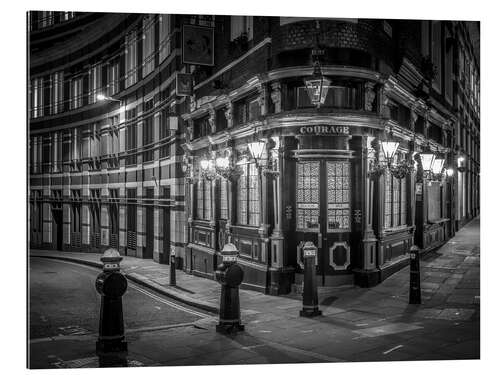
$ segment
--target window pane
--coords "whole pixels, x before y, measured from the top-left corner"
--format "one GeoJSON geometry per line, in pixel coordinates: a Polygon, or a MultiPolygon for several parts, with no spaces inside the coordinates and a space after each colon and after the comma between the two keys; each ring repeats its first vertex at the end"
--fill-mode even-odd
{"type": "Polygon", "coordinates": [[[296,225],[297,229],[316,230],[319,228],[319,170],[320,164],[316,161],[312,162],[298,162],[297,165],[297,215],[296,213],[297,221],[296,225]]]}
{"type": "Polygon", "coordinates": [[[346,161],[329,161],[326,163],[327,167],[327,180],[328,218],[328,231],[339,229],[344,229],[348,230],[350,227],[350,163],[346,161]]]}

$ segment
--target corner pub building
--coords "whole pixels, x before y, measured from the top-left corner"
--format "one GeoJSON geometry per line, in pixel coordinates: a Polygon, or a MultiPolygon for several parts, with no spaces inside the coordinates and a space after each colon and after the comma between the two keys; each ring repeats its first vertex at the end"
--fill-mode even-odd
{"type": "Polygon", "coordinates": [[[408,263],[409,248],[416,243],[424,253],[438,248],[479,211],[479,30],[478,23],[451,21],[347,19],[243,16],[158,15],[53,12],[30,12],[30,224],[30,247],[74,251],[101,251],[113,245],[123,254],[169,263],[169,252],[174,251],[180,269],[202,277],[212,278],[224,244],[232,241],[240,251],[239,263],[245,268],[244,287],[272,294],[285,294],[298,290],[302,280],[304,242],[311,241],[318,247],[317,268],[318,286],[331,286],[354,283],[363,287],[375,285],[408,263]]]}

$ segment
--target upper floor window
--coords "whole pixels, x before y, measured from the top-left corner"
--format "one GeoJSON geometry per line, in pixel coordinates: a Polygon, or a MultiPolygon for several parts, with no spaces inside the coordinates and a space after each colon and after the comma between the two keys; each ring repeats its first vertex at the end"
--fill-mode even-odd
{"type": "Polygon", "coordinates": [[[108,66],[108,95],[112,96],[113,95],[117,94],[119,91],[120,84],[119,69],[119,62],[117,61],[113,61],[115,62],[111,62],[108,66]]]}
{"type": "Polygon", "coordinates": [[[193,133],[194,138],[198,138],[203,137],[211,133],[210,132],[209,116],[208,115],[201,118],[195,119],[194,122],[194,135],[193,133]]]}
{"type": "Polygon", "coordinates": [[[32,118],[36,118],[40,117],[44,115],[43,100],[43,78],[34,78],[31,83],[31,110],[32,118]]]}
{"type": "Polygon", "coordinates": [[[170,15],[166,14],[160,14],[158,20],[159,18],[159,61],[162,62],[170,53],[171,48],[170,37],[170,15]]]}
{"type": "Polygon", "coordinates": [[[233,108],[234,118],[235,125],[240,125],[245,123],[249,121],[253,121],[259,118],[261,114],[261,108],[259,103],[259,99],[256,97],[251,97],[239,101],[235,103],[233,108]]]}
{"type": "Polygon", "coordinates": [[[231,40],[241,37],[246,37],[248,41],[253,39],[253,16],[231,16],[231,40]]]}
{"type": "Polygon", "coordinates": [[[71,109],[76,109],[82,106],[83,104],[83,78],[79,77],[81,78],[76,78],[71,80],[71,102],[70,100],[71,109]]]}
{"type": "Polygon", "coordinates": [[[42,11],[41,18],[39,21],[39,25],[43,28],[50,26],[54,24],[54,12],[52,11],[42,11]]]}
{"type": "Polygon", "coordinates": [[[126,35],[125,40],[125,87],[129,87],[137,82],[137,33],[138,32],[134,31],[126,35]]]}
{"type": "Polygon", "coordinates": [[[432,21],[431,25],[432,45],[432,62],[436,69],[436,75],[433,82],[433,87],[440,93],[442,89],[441,84],[442,75],[441,62],[442,61],[441,56],[441,45],[442,41],[441,34],[441,21],[432,21]]]}
{"type": "MultiPolygon", "coordinates": [[[[358,94],[359,90],[355,87],[337,86],[328,86],[328,90],[323,107],[328,107],[348,109],[359,109],[361,106],[360,99],[358,94]]],[[[306,87],[298,87],[296,96],[297,98],[297,108],[310,108],[314,107],[310,100],[306,87]]]]}
{"type": "Polygon", "coordinates": [[[143,18],[143,46],[142,50],[143,70],[143,77],[144,77],[153,71],[155,66],[155,20],[154,16],[148,16],[143,18]]]}
{"type": "Polygon", "coordinates": [[[97,103],[97,95],[101,93],[102,89],[101,87],[102,77],[102,68],[100,64],[99,64],[92,67],[89,72],[89,104],[97,103]]]}
{"type": "Polygon", "coordinates": [[[62,12],[62,20],[67,21],[73,18],[74,18],[75,14],[74,13],[76,12],[66,11],[64,12],[62,12]]]}
{"type": "Polygon", "coordinates": [[[51,113],[56,114],[62,111],[64,106],[64,72],[56,72],[51,75],[51,113]]]}

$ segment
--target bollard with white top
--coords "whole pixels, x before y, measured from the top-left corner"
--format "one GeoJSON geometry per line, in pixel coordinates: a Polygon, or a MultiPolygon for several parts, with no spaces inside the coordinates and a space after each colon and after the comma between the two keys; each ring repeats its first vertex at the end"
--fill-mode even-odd
{"type": "Polygon", "coordinates": [[[116,249],[110,248],[104,252],[101,258],[103,265],[103,272],[97,276],[95,285],[98,292],[101,296],[101,302],[98,340],[96,343],[96,351],[99,356],[108,353],[127,352],[127,343],[124,336],[124,323],[123,316],[122,297],[126,291],[127,287],[127,281],[124,275],[120,271],[120,264],[122,257],[116,249]]]}
{"type": "Polygon", "coordinates": [[[171,249],[170,258],[170,275],[169,284],[172,286],[176,286],[176,263],[175,259],[176,253],[174,248],[171,249]]]}
{"type": "Polygon", "coordinates": [[[303,303],[303,307],[300,312],[300,316],[307,317],[314,317],[322,314],[318,305],[318,295],[316,277],[316,263],[317,249],[313,242],[308,241],[303,245],[304,270],[303,303]]]}
{"type": "Polygon", "coordinates": [[[241,324],[239,297],[239,285],[243,282],[244,273],[242,267],[237,264],[237,260],[239,252],[233,243],[226,244],[221,252],[222,258],[222,263],[217,268],[215,275],[216,279],[221,285],[221,293],[219,319],[219,323],[216,327],[216,331],[221,333],[228,334],[244,330],[244,325],[241,324]]]}
{"type": "Polygon", "coordinates": [[[419,262],[420,254],[420,250],[418,246],[414,245],[410,248],[410,281],[409,300],[409,304],[421,304],[421,298],[420,275],[420,260],[419,262]]]}

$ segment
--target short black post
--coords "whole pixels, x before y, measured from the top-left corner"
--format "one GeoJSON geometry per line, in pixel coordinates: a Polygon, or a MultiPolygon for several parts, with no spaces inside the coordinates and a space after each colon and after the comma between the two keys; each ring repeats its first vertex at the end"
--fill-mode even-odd
{"type": "Polygon", "coordinates": [[[304,272],[303,276],[304,280],[303,287],[303,307],[300,312],[300,316],[307,317],[314,317],[322,314],[318,306],[318,297],[316,275],[316,267],[315,262],[317,251],[317,247],[311,242],[309,241],[304,244],[303,250],[304,266],[304,272]]]}
{"type": "Polygon", "coordinates": [[[241,323],[240,307],[239,298],[239,285],[242,283],[244,275],[243,269],[237,263],[237,258],[239,253],[234,244],[228,242],[221,252],[223,259],[223,263],[218,266],[216,272],[216,279],[221,285],[221,293],[219,317],[219,322],[216,327],[217,332],[225,334],[230,334],[245,330],[241,323]]]}
{"type": "Polygon", "coordinates": [[[121,262],[122,258],[116,249],[111,248],[105,251],[101,259],[103,263],[103,272],[99,274],[96,280],[96,289],[101,296],[101,302],[98,340],[96,343],[96,354],[99,356],[104,368],[109,366],[104,365],[108,363],[110,368],[113,364],[120,366],[127,365],[122,362],[115,359],[127,352],[127,343],[124,336],[124,324],[123,315],[122,298],[127,288],[127,281],[124,275],[120,271],[119,263],[121,262]]]}
{"type": "Polygon", "coordinates": [[[176,268],[175,253],[175,249],[173,249],[171,250],[170,261],[170,279],[169,284],[172,286],[176,286],[176,268]]]}
{"type": "Polygon", "coordinates": [[[409,300],[409,304],[421,304],[421,299],[420,276],[420,260],[419,262],[420,255],[420,251],[419,246],[413,245],[410,250],[410,283],[409,300]]]}

